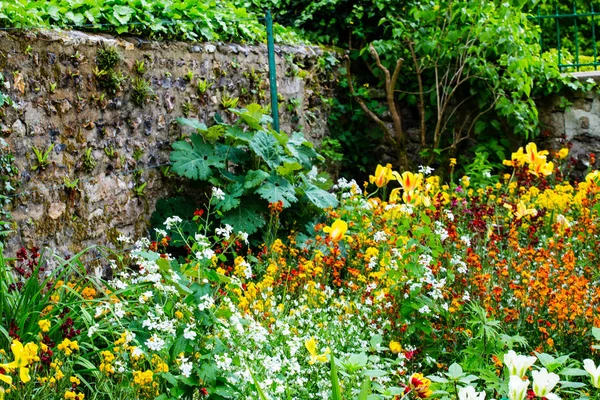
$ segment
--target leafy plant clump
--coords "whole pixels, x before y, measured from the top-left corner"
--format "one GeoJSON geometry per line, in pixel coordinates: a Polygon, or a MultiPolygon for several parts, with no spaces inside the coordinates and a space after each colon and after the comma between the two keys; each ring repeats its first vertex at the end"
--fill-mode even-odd
{"type": "Polygon", "coordinates": [[[142,106],[152,97],[154,93],[149,83],[146,79],[139,77],[133,79],[132,84],[132,91],[131,98],[132,102],[138,106],[142,106]]]}
{"type": "MultiPolygon", "coordinates": [[[[189,0],[179,1],[172,0],[160,1],[155,0],[142,2],[135,0],[120,0],[108,2],[78,2],[75,8],[71,0],[34,1],[16,0],[2,3],[0,7],[0,27],[67,28],[76,28],[97,31],[133,34],[159,39],[174,39],[235,42],[263,42],[266,38],[266,30],[260,18],[263,14],[263,7],[253,7],[258,13],[246,9],[246,3],[238,0],[231,1],[219,0],[211,2],[198,2],[189,0]]],[[[291,30],[275,24],[275,32],[276,40],[286,42],[297,42],[302,39],[291,30]]]]}
{"type": "Polygon", "coordinates": [[[299,224],[310,216],[310,210],[333,207],[338,203],[334,196],[327,192],[330,182],[325,175],[317,173],[316,164],[322,161],[322,157],[315,151],[311,143],[305,140],[302,134],[296,133],[289,136],[284,133],[279,133],[268,127],[271,120],[258,104],[250,104],[244,109],[230,109],[238,118],[233,125],[219,124],[209,127],[194,119],[179,119],[181,123],[197,130],[188,140],[174,143],[171,157],[174,172],[184,177],[207,182],[223,191],[216,206],[222,222],[231,225],[234,229],[252,234],[265,225],[269,211],[269,205],[279,204],[283,210],[292,210],[299,224]]]}

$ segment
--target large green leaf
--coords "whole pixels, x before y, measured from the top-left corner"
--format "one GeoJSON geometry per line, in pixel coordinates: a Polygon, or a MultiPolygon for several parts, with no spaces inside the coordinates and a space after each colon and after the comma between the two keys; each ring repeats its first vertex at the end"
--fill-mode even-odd
{"type": "Polygon", "coordinates": [[[114,5],[113,8],[113,16],[122,24],[127,24],[131,18],[132,14],[134,14],[135,11],[131,8],[127,6],[114,5]]]}
{"type": "Polygon", "coordinates": [[[247,190],[248,189],[254,188],[258,186],[271,175],[265,171],[259,170],[251,170],[246,174],[244,186],[247,190]]]}
{"type": "Polygon", "coordinates": [[[244,189],[242,183],[237,183],[229,186],[225,192],[224,199],[217,202],[216,206],[219,211],[225,212],[236,208],[240,205],[240,201],[239,197],[244,193],[244,189]]]}
{"type": "Polygon", "coordinates": [[[233,227],[235,232],[241,231],[250,234],[257,232],[259,228],[263,227],[267,223],[263,215],[264,209],[256,204],[247,204],[245,199],[244,201],[244,207],[239,207],[225,214],[221,220],[222,224],[228,224],[233,227]]]}
{"type": "Polygon", "coordinates": [[[177,122],[182,125],[188,126],[193,128],[200,132],[203,132],[207,130],[207,128],[205,124],[196,119],[181,118],[177,118],[177,122]]]}
{"type": "Polygon", "coordinates": [[[323,209],[330,207],[334,208],[338,206],[338,201],[335,195],[324,190],[310,183],[306,183],[304,190],[306,195],[311,203],[318,207],[323,209]]]}
{"type": "Polygon", "coordinates": [[[172,146],[174,150],[171,154],[170,158],[173,163],[173,172],[191,179],[207,180],[213,173],[211,167],[220,168],[224,168],[223,159],[215,155],[213,146],[205,143],[200,135],[192,135],[190,144],[186,141],[181,141],[175,142],[172,146]]]}
{"type": "Polygon", "coordinates": [[[298,160],[298,161],[304,168],[309,169],[313,166],[313,160],[318,157],[318,153],[314,149],[311,143],[305,140],[304,136],[300,133],[296,132],[290,138],[286,146],[288,152],[291,155],[298,160]]]}
{"type": "Polygon", "coordinates": [[[271,176],[267,181],[256,190],[256,193],[260,195],[264,199],[272,203],[280,201],[282,202],[284,207],[289,207],[293,203],[297,201],[297,197],[295,195],[295,189],[293,185],[283,177],[277,176],[271,176]]]}
{"type": "Polygon", "coordinates": [[[265,161],[270,168],[274,169],[281,165],[282,161],[281,157],[283,153],[283,151],[277,140],[271,135],[263,131],[260,131],[253,137],[249,144],[250,148],[260,157],[265,161]]]}

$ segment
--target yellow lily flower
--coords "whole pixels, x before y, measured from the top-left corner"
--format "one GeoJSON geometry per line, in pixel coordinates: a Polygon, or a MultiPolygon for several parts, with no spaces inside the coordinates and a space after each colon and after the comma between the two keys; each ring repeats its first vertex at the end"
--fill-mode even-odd
{"type": "Polygon", "coordinates": [[[527,144],[525,149],[526,151],[526,157],[525,159],[527,163],[532,164],[539,162],[540,158],[541,160],[542,158],[544,163],[546,160],[546,155],[548,155],[548,151],[544,150],[545,151],[537,151],[537,146],[535,143],[531,142],[532,143],[527,144]]]}
{"type": "Polygon", "coordinates": [[[529,209],[526,206],[521,200],[517,205],[517,209],[515,215],[516,219],[520,219],[528,215],[535,216],[537,215],[537,210],[533,208],[529,209]]]}
{"type": "Polygon", "coordinates": [[[558,151],[557,156],[557,158],[562,160],[568,156],[569,150],[568,148],[562,148],[558,151]]]}
{"type": "Polygon", "coordinates": [[[404,203],[414,206],[418,206],[421,202],[421,197],[418,191],[414,190],[410,190],[412,191],[405,191],[402,196],[404,203]]]}
{"type": "Polygon", "coordinates": [[[404,191],[408,192],[419,188],[421,184],[423,178],[421,174],[413,174],[412,172],[406,171],[401,174],[395,171],[393,173],[395,177],[400,183],[404,191]]]}
{"type": "Polygon", "coordinates": [[[395,179],[391,166],[391,164],[387,164],[386,166],[378,165],[375,172],[375,175],[370,175],[369,177],[370,183],[374,183],[378,188],[385,186],[390,181],[395,179]]]}
{"type": "Polygon", "coordinates": [[[348,230],[348,226],[346,222],[340,219],[336,219],[331,226],[327,226],[323,228],[323,232],[328,233],[330,238],[335,242],[342,240],[345,236],[346,231],[348,230]]]}
{"type": "Polygon", "coordinates": [[[596,170],[586,175],[585,180],[588,184],[588,188],[592,193],[596,193],[600,188],[600,171],[596,170]]]}
{"type": "Polygon", "coordinates": [[[534,163],[530,164],[529,168],[529,172],[530,172],[537,176],[543,175],[544,176],[548,176],[552,174],[554,169],[554,165],[553,162],[545,162],[545,157],[543,158],[538,158],[534,163]]]}
{"type": "Polygon", "coordinates": [[[312,337],[305,341],[305,346],[309,353],[310,357],[309,364],[313,364],[316,362],[320,362],[322,363],[327,362],[327,356],[330,352],[330,348],[326,348],[325,352],[321,354],[318,354],[317,349],[317,343],[314,337],[312,337]]]}
{"type": "Polygon", "coordinates": [[[513,152],[511,155],[511,160],[505,160],[504,159],[503,164],[509,166],[520,166],[524,165],[525,161],[525,155],[522,147],[520,147],[517,152],[513,152]]]}

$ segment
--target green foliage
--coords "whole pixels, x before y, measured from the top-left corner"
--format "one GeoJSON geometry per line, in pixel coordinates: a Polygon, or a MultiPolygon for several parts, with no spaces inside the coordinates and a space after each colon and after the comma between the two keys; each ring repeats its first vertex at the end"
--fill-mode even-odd
{"type": "Polygon", "coordinates": [[[32,170],[43,170],[49,166],[50,162],[49,158],[52,151],[54,147],[54,143],[52,143],[46,150],[40,149],[39,150],[36,146],[32,146],[32,149],[36,158],[35,160],[36,164],[32,166],[32,170]]]}
{"type": "MultiPolygon", "coordinates": [[[[76,26],[90,30],[114,32],[118,34],[131,34],[145,36],[157,39],[177,39],[207,41],[240,42],[264,42],[266,35],[264,23],[258,19],[263,16],[263,7],[256,7],[256,12],[246,10],[246,2],[241,0],[229,1],[220,0],[208,2],[166,0],[160,1],[117,0],[108,2],[88,1],[59,0],[45,1],[15,0],[0,3],[0,27],[36,27],[43,28],[76,26]]],[[[299,37],[290,30],[275,23],[274,32],[277,41],[293,42],[300,41],[299,37]]]]}
{"type": "MultiPolygon", "coordinates": [[[[3,90],[0,90],[0,108],[6,105],[12,105],[12,101],[10,97],[6,94],[1,91],[3,90]]],[[[4,86],[5,84],[4,77],[2,73],[0,73],[0,88],[4,86]]]]}
{"type": "Polygon", "coordinates": [[[100,70],[106,70],[113,69],[118,66],[121,60],[121,56],[119,52],[113,47],[107,46],[103,46],[98,49],[96,56],[96,64],[100,70]]]}
{"type": "Polygon", "coordinates": [[[131,99],[133,103],[140,107],[144,105],[153,95],[153,91],[149,83],[146,79],[142,78],[134,78],[132,82],[132,88],[131,99]]]}
{"type": "Polygon", "coordinates": [[[267,204],[281,202],[284,209],[290,209],[294,205],[295,214],[338,205],[335,196],[327,192],[327,185],[320,182],[312,171],[314,165],[322,160],[311,144],[299,132],[289,136],[278,133],[267,126],[271,121],[258,104],[251,104],[245,109],[234,109],[230,111],[239,117],[233,125],[219,124],[208,128],[201,122],[191,119],[179,119],[180,124],[193,127],[197,131],[187,140],[174,143],[171,157],[173,171],[179,175],[191,179],[204,181],[224,190],[224,198],[216,202],[216,209],[222,222],[229,224],[236,230],[253,233],[266,224],[267,204]]]}
{"type": "MultiPolygon", "coordinates": [[[[590,15],[585,17],[552,19],[547,18],[534,22],[540,29],[540,38],[544,50],[558,49],[557,28],[558,21],[560,36],[560,48],[568,51],[572,54],[576,54],[575,31],[575,21],[577,24],[577,38],[580,58],[579,63],[593,62],[594,48],[592,29],[596,28],[596,35],[598,28],[596,16],[595,28],[590,15]],[[591,58],[586,60],[585,55],[591,58]]],[[[594,13],[600,11],[600,7],[592,2],[584,0],[572,0],[568,2],[557,0],[543,0],[536,4],[532,4],[527,8],[534,17],[538,15],[573,14],[583,14],[591,12],[593,6],[594,13]]],[[[575,62],[576,60],[563,59],[560,63],[567,64],[575,62]]],[[[596,36],[596,46],[600,46],[600,42],[596,36]]]]}
{"type": "Polygon", "coordinates": [[[96,165],[96,161],[92,153],[93,148],[89,147],[88,147],[84,153],[82,161],[84,169],[88,172],[92,172],[96,165]]]}
{"type": "Polygon", "coordinates": [[[20,185],[19,172],[18,168],[14,165],[15,158],[10,149],[8,144],[4,139],[0,138],[0,240],[11,231],[8,227],[12,218],[8,208],[11,202],[10,196],[15,194],[16,188],[20,185]]]}
{"type": "Polygon", "coordinates": [[[106,90],[109,94],[116,94],[120,90],[123,82],[126,78],[120,71],[116,71],[112,69],[108,70],[102,70],[95,68],[93,72],[99,87],[106,90]]]}

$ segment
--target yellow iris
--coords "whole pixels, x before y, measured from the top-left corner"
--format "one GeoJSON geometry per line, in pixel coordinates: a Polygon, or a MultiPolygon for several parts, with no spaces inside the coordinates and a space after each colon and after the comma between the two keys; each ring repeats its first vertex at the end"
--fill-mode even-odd
{"type": "Polygon", "coordinates": [[[323,232],[328,233],[332,241],[337,242],[343,239],[347,230],[348,230],[348,226],[346,222],[340,219],[336,219],[331,226],[327,226],[323,228],[323,232]]]}
{"type": "Polygon", "coordinates": [[[317,343],[314,337],[312,337],[305,341],[305,346],[309,353],[310,357],[309,364],[313,364],[316,362],[320,362],[322,363],[327,362],[327,356],[330,352],[330,348],[326,348],[324,353],[318,355],[317,347],[317,343]]]}
{"type": "MultiPolygon", "coordinates": [[[[32,343],[27,343],[24,348],[23,344],[19,341],[15,339],[11,345],[11,350],[14,356],[14,361],[6,364],[0,364],[0,368],[11,371],[19,367],[19,373],[20,379],[24,384],[30,381],[29,369],[28,366],[31,360],[35,359],[37,354],[38,346],[32,343]]],[[[12,378],[0,374],[0,380],[1,380],[7,383],[12,383],[12,378]]]]}

